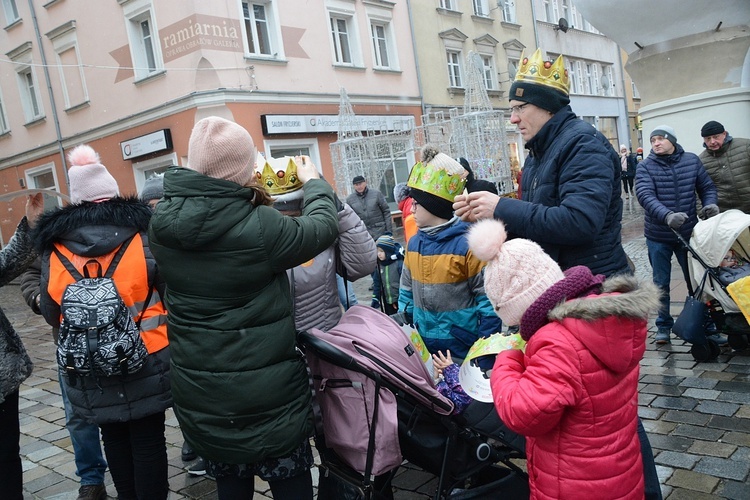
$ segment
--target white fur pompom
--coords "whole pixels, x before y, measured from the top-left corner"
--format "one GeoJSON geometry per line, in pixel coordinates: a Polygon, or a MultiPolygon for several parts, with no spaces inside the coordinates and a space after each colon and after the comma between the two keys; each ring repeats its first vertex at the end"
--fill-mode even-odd
{"type": "Polygon", "coordinates": [[[488,262],[494,259],[507,239],[507,234],[503,222],[492,219],[483,219],[474,224],[469,230],[467,237],[470,249],[477,258],[484,262],[488,262]]]}
{"type": "Polygon", "coordinates": [[[100,163],[99,155],[89,146],[84,144],[76,147],[68,153],[68,160],[71,166],[78,166],[96,164],[100,163]]]}

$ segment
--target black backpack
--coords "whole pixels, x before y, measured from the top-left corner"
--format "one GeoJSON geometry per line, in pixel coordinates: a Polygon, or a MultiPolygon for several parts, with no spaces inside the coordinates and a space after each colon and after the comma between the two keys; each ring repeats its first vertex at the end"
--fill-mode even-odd
{"type": "Polygon", "coordinates": [[[153,292],[151,284],[139,318],[135,321],[117,289],[111,277],[134,236],[123,242],[103,276],[100,262],[90,259],[84,267],[84,275],[80,274],[70,261],[55,248],[53,250],[65,268],[77,280],[66,287],[60,303],[62,317],[57,352],[57,364],[69,377],[70,384],[74,386],[78,376],[103,376],[126,375],[136,373],[144,364],[148,353],[140,335],[140,324],[153,292]],[[97,276],[91,277],[88,272],[91,263],[98,265],[97,276]]]}

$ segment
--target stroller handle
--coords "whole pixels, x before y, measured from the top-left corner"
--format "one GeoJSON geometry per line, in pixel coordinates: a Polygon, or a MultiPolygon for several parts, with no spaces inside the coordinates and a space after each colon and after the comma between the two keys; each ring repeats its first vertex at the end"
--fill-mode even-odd
{"type": "MultiPolygon", "coordinates": [[[[678,230],[670,227],[670,229],[676,236],[681,243],[686,249],[701,265],[705,270],[705,271],[727,294],[726,287],[720,279],[716,269],[706,263],[690,245],[678,230]]],[[[688,290],[691,296],[693,293],[692,286],[688,282],[688,290]]]]}
{"type": "Polygon", "coordinates": [[[312,350],[323,359],[341,367],[360,373],[370,376],[372,372],[362,365],[351,356],[343,351],[323,340],[306,331],[300,331],[298,334],[298,340],[304,347],[312,350]]]}

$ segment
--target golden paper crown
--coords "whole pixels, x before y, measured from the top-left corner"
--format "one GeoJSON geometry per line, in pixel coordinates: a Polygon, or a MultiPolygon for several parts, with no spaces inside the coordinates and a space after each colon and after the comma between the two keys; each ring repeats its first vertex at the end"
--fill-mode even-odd
{"type": "Polygon", "coordinates": [[[266,159],[258,153],[256,162],[255,175],[261,185],[265,188],[269,195],[276,197],[300,190],[303,185],[298,176],[297,171],[297,166],[292,157],[287,156],[275,159],[271,158],[266,159]]]}
{"type": "Polygon", "coordinates": [[[544,61],[542,55],[541,49],[537,49],[531,57],[522,57],[521,65],[515,77],[514,81],[527,81],[547,86],[562,92],[567,96],[569,93],[569,75],[567,70],[564,65],[562,55],[559,55],[555,61],[544,61]]]}

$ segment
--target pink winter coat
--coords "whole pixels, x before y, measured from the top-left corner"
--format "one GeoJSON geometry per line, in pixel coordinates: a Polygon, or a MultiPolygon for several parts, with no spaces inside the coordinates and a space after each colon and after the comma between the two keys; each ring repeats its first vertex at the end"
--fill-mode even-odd
{"type": "Polygon", "coordinates": [[[532,334],[524,353],[517,350],[501,352],[498,356],[490,378],[495,405],[501,418],[509,428],[527,437],[526,453],[532,499],[644,499],[644,483],[640,446],[637,434],[637,389],[640,361],[645,349],[648,312],[658,305],[658,291],[650,284],[639,285],[634,278],[621,276],[605,281],[602,294],[567,301],[552,309],[547,317],[552,321],[532,334]]]}

